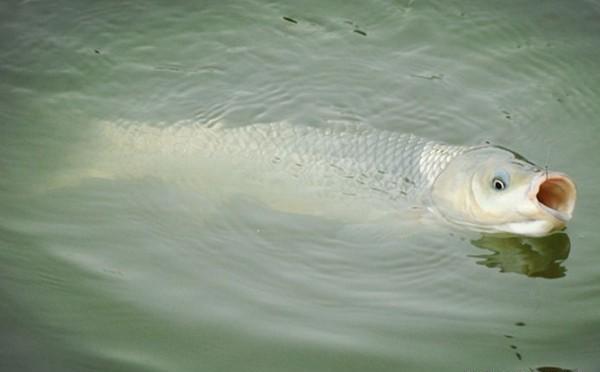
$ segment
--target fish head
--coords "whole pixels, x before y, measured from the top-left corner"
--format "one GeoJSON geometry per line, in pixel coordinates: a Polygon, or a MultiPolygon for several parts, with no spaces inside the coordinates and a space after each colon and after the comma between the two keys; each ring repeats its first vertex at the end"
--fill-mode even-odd
{"type": "Polygon", "coordinates": [[[572,217],[576,199],[576,185],[567,175],[557,172],[550,172],[537,166],[514,152],[497,146],[485,146],[466,151],[453,159],[435,180],[432,186],[432,199],[433,209],[448,221],[478,231],[492,233],[505,233],[529,236],[544,236],[563,228],[572,217]]]}

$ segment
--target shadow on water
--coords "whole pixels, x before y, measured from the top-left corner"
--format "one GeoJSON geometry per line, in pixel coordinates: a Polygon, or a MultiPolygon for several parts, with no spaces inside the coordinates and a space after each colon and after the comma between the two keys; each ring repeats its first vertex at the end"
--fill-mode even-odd
{"type": "Polygon", "coordinates": [[[476,262],[490,268],[499,268],[501,272],[506,272],[523,274],[529,277],[539,277],[551,279],[562,277],[566,275],[566,269],[563,265],[569,254],[571,245],[569,237],[565,232],[539,238],[515,237],[504,237],[484,236],[480,239],[471,241],[474,246],[491,251],[492,253],[469,256],[482,260],[476,262]]]}

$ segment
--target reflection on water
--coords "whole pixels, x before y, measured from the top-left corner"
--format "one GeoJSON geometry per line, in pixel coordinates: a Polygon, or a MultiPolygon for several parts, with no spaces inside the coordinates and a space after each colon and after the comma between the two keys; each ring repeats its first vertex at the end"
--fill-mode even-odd
{"type": "Polygon", "coordinates": [[[514,237],[504,237],[484,236],[480,239],[471,241],[474,246],[492,251],[493,253],[470,256],[482,259],[476,263],[492,268],[499,268],[501,272],[519,273],[530,277],[557,278],[565,276],[566,268],[562,265],[570,253],[570,238],[565,232],[540,238],[514,237]]]}

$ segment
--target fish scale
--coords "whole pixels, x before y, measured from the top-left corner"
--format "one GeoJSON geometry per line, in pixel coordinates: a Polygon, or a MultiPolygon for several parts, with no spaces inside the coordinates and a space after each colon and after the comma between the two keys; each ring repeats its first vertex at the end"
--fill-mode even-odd
{"type": "Polygon", "coordinates": [[[286,123],[257,124],[234,128],[215,127],[211,128],[183,122],[166,128],[162,128],[136,123],[124,125],[109,123],[103,125],[103,134],[113,144],[134,154],[156,153],[189,154],[208,157],[216,156],[260,164],[262,169],[282,170],[313,185],[326,186],[335,179],[335,186],[341,192],[353,194],[367,189],[386,194],[390,198],[414,198],[429,189],[435,179],[451,160],[472,147],[448,145],[407,134],[355,125],[336,125],[332,128],[320,128],[304,126],[296,126],[286,123]]]}

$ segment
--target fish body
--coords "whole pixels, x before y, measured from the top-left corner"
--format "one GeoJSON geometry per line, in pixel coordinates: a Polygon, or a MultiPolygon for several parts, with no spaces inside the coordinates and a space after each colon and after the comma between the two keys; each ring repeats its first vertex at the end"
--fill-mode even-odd
{"type": "Polygon", "coordinates": [[[348,194],[376,193],[391,201],[404,200],[423,205],[445,221],[477,231],[498,232],[535,236],[545,235],[563,227],[571,217],[575,202],[575,185],[566,175],[554,172],[548,173],[510,150],[491,145],[469,146],[451,145],[422,138],[414,135],[376,129],[364,126],[340,125],[333,128],[320,128],[292,125],[285,123],[257,124],[234,128],[214,128],[186,123],[182,123],[163,128],[140,125],[120,125],[105,123],[102,127],[102,137],[115,147],[126,150],[128,159],[158,159],[166,155],[222,159],[230,159],[234,167],[241,161],[257,164],[256,173],[276,170],[309,184],[348,194]]]}
{"type": "Polygon", "coordinates": [[[474,147],[449,145],[412,135],[362,126],[340,125],[332,129],[290,125],[285,123],[258,124],[234,128],[210,128],[186,123],[164,128],[136,125],[120,126],[107,122],[101,136],[109,141],[110,147],[124,149],[132,155],[141,157],[171,155],[191,155],[206,158],[229,158],[232,162],[243,159],[274,169],[285,170],[316,185],[332,177],[345,180],[348,185],[384,192],[392,199],[417,200],[430,189],[434,181],[452,159],[474,147]]]}

